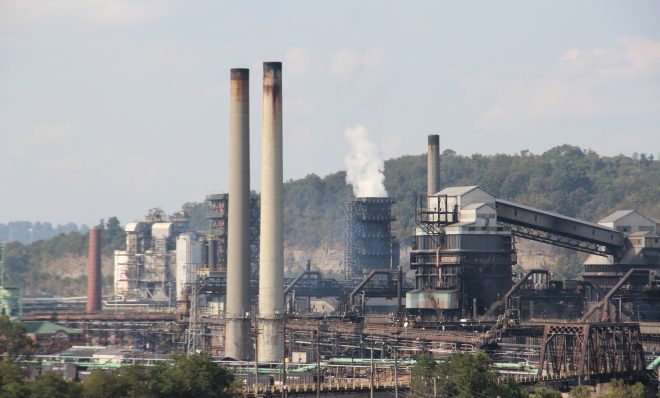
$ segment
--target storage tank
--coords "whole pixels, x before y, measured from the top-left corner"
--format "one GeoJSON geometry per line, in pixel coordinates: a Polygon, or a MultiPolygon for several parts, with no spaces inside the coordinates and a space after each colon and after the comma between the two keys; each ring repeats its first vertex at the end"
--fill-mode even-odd
{"type": "Polygon", "coordinates": [[[176,297],[179,302],[184,301],[184,289],[186,285],[191,282],[191,272],[194,267],[199,267],[202,263],[202,243],[198,241],[198,237],[196,233],[193,232],[189,233],[184,233],[179,236],[176,241],[176,297]]]}

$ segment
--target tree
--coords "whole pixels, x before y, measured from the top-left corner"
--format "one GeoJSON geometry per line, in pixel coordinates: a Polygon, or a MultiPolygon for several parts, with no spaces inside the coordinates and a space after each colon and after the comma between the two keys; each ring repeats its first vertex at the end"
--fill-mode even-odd
{"type": "Polygon", "coordinates": [[[12,322],[9,317],[9,316],[3,313],[4,314],[0,314],[0,357],[15,359],[30,357],[33,351],[33,341],[27,335],[25,326],[19,322],[12,322]]]}
{"type": "Polygon", "coordinates": [[[20,367],[14,362],[9,360],[0,361],[0,398],[29,398],[29,391],[26,385],[25,386],[23,375],[20,367]]]}
{"type": "Polygon", "coordinates": [[[616,379],[611,381],[609,385],[609,391],[607,395],[608,398],[646,398],[646,390],[643,384],[639,382],[631,386],[626,384],[623,380],[616,379]]]}
{"type": "Polygon", "coordinates": [[[114,251],[123,249],[125,245],[126,234],[119,221],[118,218],[113,216],[109,218],[104,227],[103,231],[102,240],[104,255],[112,255],[114,251]]]}
{"type": "Polygon", "coordinates": [[[31,394],[31,398],[80,398],[82,395],[82,391],[80,385],[76,383],[66,381],[59,374],[52,372],[44,372],[34,381],[29,384],[29,389],[31,394]]]}
{"type": "Polygon", "coordinates": [[[591,389],[587,386],[575,386],[570,390],[569,397],[572,398],[589,398],[591,394],[591,389]]]}
{"type": "Polygon", "coordinates": [[[534,393],[529,397],[534,398],[561,398],[562,396],[560,392],[552,389],[545,386],[542,386],[535,388],[534,393]]]}
{"type": "Polygon", "coordinates": [[[448,396],[466,398],[477,396],[499,396],[503,398],[524,398],[529,396],[521,385],[512,381],[507,382],[501,385],[497,385],[497,375],[492,367],[493,363],[492,359],[482,352],[474,354],[466,353],[458,353],[453,355],[450,361],[438,363],[427,356],[419,357],[417,364],[412,368],[413,376],[412,387],[415,395],[433,395],[434,379],[436,383],[436,391],[439,396],[448,396]]]}
{"type": "Polygon", "coordinates": [[[411,388],[416,394],[428,396],[433,394],[434,382],[437,384],[437,380],[436,369],[438,364],[428,355],[425,354],[417,358],[416,364],[411,368],[412,378],[411,388]]]}
{"type": "Polygon", "coordinates": [[[85,380],[82,384],[83,398],[117,398],[126,397],[129,387],[123,378],[119,377],[119,373],[117,372],[101,370],[94,370],[85,380]]]}
{"type": "Polygon", "coordinates": [[[177,355],[175,365],[171,367],[159,368],[154,378],[156,379],[157,396],[161,398],[182,398],[186,397],[207,398],[227,398],[232,395],[229,389],[234,379],[232,374],[226,369],[214,363],[209,355],[202,354],[191,356],[177,355]]]}

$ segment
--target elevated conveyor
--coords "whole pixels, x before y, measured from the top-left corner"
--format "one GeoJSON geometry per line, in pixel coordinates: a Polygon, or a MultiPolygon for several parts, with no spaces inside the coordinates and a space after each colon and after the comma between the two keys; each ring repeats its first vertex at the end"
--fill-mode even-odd
{"type": "Polygon", "coordinates": [[[496,199],[497,221],[510,226],[514,235],[519,237],[603,256],[612,255],[617,259],[623,251],[624,245],[624,238],[623,234],[613,229],[594,223],[585,221],[555,213],[542,210],[499,199],[496,199]]]}

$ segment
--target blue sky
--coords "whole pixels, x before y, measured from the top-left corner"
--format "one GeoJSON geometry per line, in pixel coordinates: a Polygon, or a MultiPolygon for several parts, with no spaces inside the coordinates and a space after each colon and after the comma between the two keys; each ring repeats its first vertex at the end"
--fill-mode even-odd
{"type": "Polygon", "coordinates": [[[252,189],[259,190],[262,61],[284,61],[284,109],[285,179],[299,178],[311,173],[322,175],[342,169],[348,147],[343,132],[358,125],[365,125],[384,158],[425,152],[426,134],[441,134],[441,146],[462,153],[515,153],[526,148],[537,154],[563,142],[593,149],[604,155],[639,152],[660,154],[660,3],[656,1],[605,1],[391,2],[387,1],[283,2],[158,1],[120,0],[0,0],[0,137],[2,144],[0,222],[15,220],[91,223],[113,214],[123,221],[140,218],[149,207],[160,206],[172,213],[185,201],[201,201],[207,193],[227,190],[228,81],[230,67],[251,68],[252,189]]]}

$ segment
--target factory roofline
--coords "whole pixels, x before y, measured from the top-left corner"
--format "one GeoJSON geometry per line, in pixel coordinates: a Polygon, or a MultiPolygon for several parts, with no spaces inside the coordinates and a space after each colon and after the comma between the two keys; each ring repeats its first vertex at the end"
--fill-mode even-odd
{"type": "Polygon", "coordinates": [[[22,321],[26,328],[26,332],[32,334],[54,334],[58,332],[62,331],[68,334],[81,334],[83,330],[71,328],[48,321],[22,321]]]}
{"type": "Polygon", "coordinates": [[[644,236],[651,235],[651,231],[637,231],[629,234],[627,235],[630,237],[640,237],[644,236]]]}
{"type": "Polygon", "coordinates": [[[598,221],[599,223],[614,222],[626,216],[635,212],[635,210],[619,210],[614,212],[602,219],[598,221]]]}
{"type": "Polygon", "coordinates": [[[437,193],[437,195],[460,196],[468,193],[476,189],[480,189],[484,191],[494,197],[496,196],[482,187],[475,185],[473,186],[466,186],[448,187],[443,189],[437,193]]]}
{"type": "Polygon", "coordinates": [[[462,207],[461,211],[462,210],[471,210],[478,209],[485,206],[492,207],[490,208],[494,209],[494,206],[490,205],[491,204],[480,202],[476,202],[478,203],[472,203],[466,206],[462,207]]]}

